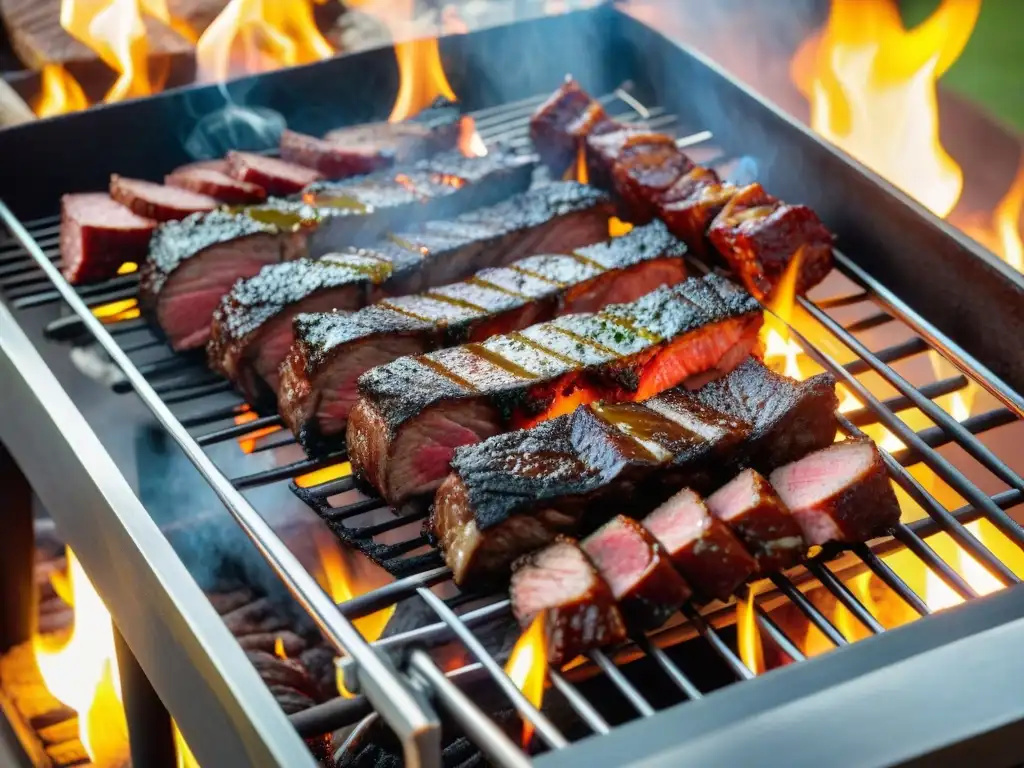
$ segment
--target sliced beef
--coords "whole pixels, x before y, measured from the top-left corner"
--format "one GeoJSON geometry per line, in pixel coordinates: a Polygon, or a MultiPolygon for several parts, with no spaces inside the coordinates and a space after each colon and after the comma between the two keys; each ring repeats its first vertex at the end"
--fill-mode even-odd
{"type": "Polygon", "coordinates": [[[610,588],[628,625],[641,630],[649,630],[659,627],[689,599],[691,591],[687,583],[669,561],[660,543],[636,520],[618,515],[582,542],[582,548],[610,588]]]}
{"type": "Polygon", "coordinates": [[[126,178],[113,174],[110,183],[110,196],[139,216],[159,221],[179,220],[191,214],[211,211],[218,207],[219,202],[212,197],[171,186],[167,186],[142,180],[126,178]]]}
{"type": "Polygon", "coordinates": [[[282,133],[280,141],[280,154],[285,161],[312,169],[324,178],[337,179],[366,174],[391,166],[394,162],[394,156],[373,146],[348,145],[342,142],[319,138],[285,129],[282,133]]]}
{"type": "Polygon", "coordinates": [[[464,127],[464,119],[457,104],[439,96],[432,105],[406,120],[399,122],[381,122],[341,128],[328,132],[324,138],[333,144],[373,151],[385,156],[389,156],[397,163],[405,163],[425,158],[436,153],[455,149],[464,127]]]}
{"type": "Polygon", "coordinates": [[[876,445],[869,438],[843,440],[778,469],[770,475],[770,482],[803,529],[804,536],[811,545],[820,545],[832,541],[853,543],[866,541],[873,537],[887,533],[900,521],[900,509],[883,460],[876,445]]]}
{"type": "Polygon", "coordinates": [[[351,412],[348,433],[349,458],[357,475],[372,484],[390,503],[399,505],[415,497],[433,492],[442,480],[455,447],[476,442],[508,429],[538,422],[597,399],[640,400],[678,384],[728,372],[750,352],[763,319],[759,306],[750,296],[722,278],[712,275],[659,289],[630,304],[613,305],[600,312],[569,315],[512,334],[495,336],[485,341],[398,360],[370,371],[359,379],[360,401],[351,412]]]}
{"type": "Polygon", "coordinates": [[[263,202],[267,196],[266,190],[259,185],[238,180],[228,175],[226,163],[223,170],[213,167],[182,167],[165,177],[164,184],[214,198],[223,203],[235,205],[263,202]]]}
{"type": "Polygon", "coordinates": [[[60,248],[62,272],[70,283],[77,284],[106,280],[114,276],[121,265],[127,261],[139,262],[144,261],[156,222],[139,216],[112,199],[104,193],[65,194],[61,200],[60,248]]]}
{"type": "Polygon", "coordinates": [[[761,574],[792,567],[801,559],[807,549],[799,523],[763,476],[753,469],[746,469],[707,498],[707,505],[716,518],[725,523],[755,557],[761,574]]]}
{"type": "Polygon", "coordinates": [[[307,451],[322,451],[342,439],[349,412],[357,398],[356,380],[370,368],[403,356],[466,342],[482,341],[495,334],[507,333],[559,315],[580,311],[593,311],[614,301],[631,301],[662,285],[675,284],[684,278],[683,248],[659,222],[636,228],[623,237],[579,249],[570,255],[542,255],[524,258],[508,266],[484,270],[464,282],[434,289],[423,294],[390,299],[352,314],[336,313],[306,317],[297,323],[296,343],[281,371],[283,384],[279,392],[281,413],[307,451]]]}
{"type": "Polygon", "coordinates": [[[727,600],[735,590],[757,572],[757,563],[727,526],[713,515],[699,495],[690,489],[684,489],[653,511],[643,520],[643,524],[662,545],[671,561],[700,595],[707,599],[727,600]]]}
{"type": "Polygon", "coordinates": [[[833,375],[825,373],[798,382],[776,373],[755,358],[749,358],[721,379],[711,382],[696,392],[696,396],[706,405],[750,425],[751,430],[745,451],[737,457],[737,468],[751,466],[764,473],[832,443],[838,426],[835,415],[838,404],[833,375]]]}
{"type": "Polygon", "coordinates": [[[513,614],[522,627],[527,627],[539,616],[543,622],[549,662],[558,667],[579,655],[595,648],[623,641],[626,637],[625,625],[610,589],[575,541],[565,538],[527,556],[517,563],[512,579],[510,592],[513,614]]]}
{"type": "Polygon", "coordinates": [[[592,133],[616,127],[609,119],[601,106],[582,90],[575,80],[567,78],[564,84],[549,97],[535,112],[530,121],[530,136],[543,161],[560,178],[576,161],[583,140],[592,133]]]}
{"type": "Polygon", "coordinates": [[[230,175],[239,180],[260,186],[271,195],[288,195],[302,191],[306,186],[324,178],[322,174],[317,171],[285,160],[247,152],[230,151],[227,156],[230,175]]]}
{"type": "Polygon", "coordinates": [[[801,295],[825,278],[833,267],[832,234],[808,206],[787,204],[767,194],[757,182],[736,192],[711,224],[707,234],[710,240],[750,292],[760,299],[769,298],[791,263],[798,260],[793,268],[797,269],[796,290],[801,295]]]}

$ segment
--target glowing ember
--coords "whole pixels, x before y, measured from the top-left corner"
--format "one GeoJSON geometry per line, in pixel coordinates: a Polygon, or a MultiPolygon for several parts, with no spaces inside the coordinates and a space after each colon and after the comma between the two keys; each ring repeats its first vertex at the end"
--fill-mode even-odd
{"type": "Polygon", "coordinates": [[[43,67],[41,74],[41,87],[40,94],[33,108],[38,117],[43,118],[65,113],[83,110],[90,105],[81,87],[77,81],[63,66],[56,64],[48,64],[43,67]]]}
{"type": "Polygon", "coordinates": [[[138,304],[136,299],[126,299],[97,306],[92,309],[92,313],[98,318],[112,322],[134,318],[139,316],[138,304]]]}
{"type": "Polygon", "coordinates": [[[295,480],[296,484],[302,488],[312,487],[326,482],[346,476],[351,474],[351,464],[345,461],[308,473],[298,476],[295,480]]]}
{"type": "Polygon", "coordinates": [[[904,29],[895,0],[833,0],[827,25],[822,32],[806,41],[796,55],[791,68],[793,80],[811,104],[811,128],[885,177],[940,216],[946,216],[960,197],[963,181],[962,171],[940,144],[936,81],[961,54],[970,36],[980,10],[981,0],[944,0],[930,18],[912,30],[904,29]]]}
{"type": "Polygon", "coordinates": [[[127,726],[121,701],[120,682],[110,616],[73,552],[67,548],[68,578],[74,612],[74,624],[69,637],[35,636],[33,642],[37,665],[48,690],[65,705],[75,710],[79,716],[79,737],[93,764],[100,767],[122,766],[128,763],[128,743],[127,726]]]}
{"type": "Polygon", "coordinates": [[[313,15],[311,0],[231,0],[199,38],[196,49],[197,79],[204,81],[220,81],[238,75],[269,71],[284,66],[292,66],[309,63],[334,56],[334,50],[317,28],[313,15]]]}
{"type": "Polygon", "coordinates": [[[118,268],[117,273],[119,275],[124,275],[134,273],[138,270],[138,264],[134,262],[125,262],[118,268]]]}
{"type": "Polygon", "coordinates": [[[67,32],[96,52],[102,61],[118,73],[118,78],[104,97],[104,102],[115,102],[130,98],[148,95],[155,92],[149,80],[148,62],[149,48],[139,0],[62,0],[60,17],[61,25],[67,32]]]}
{"type": "Polygon", "coordinates": [[[737,642],[740,656],[744,664],[755,674],[762,674],[766,669],[760,632],[756,619],[755,600],[755,593],[752,587],[736,600],[737,642]]]}
{"type": "MultiPolygon", "coordinates": [[[[255,451],[257,440],[267,435],[271,434],[280,430],[281,426],[270,426],[261,428],[255,430],[237,438],[238,443],[243,453],[249,454],[255,451]]],[[[234,417],[234,424],[241,425],[254,421],[260,417],[254,411],[246,411],[234,417]]]]}
{"type": "Polygon", "coordinates": [[[628,222],[623,221],[615,216],[609,218],[608,227],[609,237],[613,238],[622,236],[629,233],[633,228],[633,224],[628,222]]]}
{"type": "MultiPolygon", "coordinates": [[[[543,614],[539,614],[519,638],[505,666],[505,672],[531,703],[539,708],[542,704],[548,668],[547,653],[547,644],[543,614]]],[[[522,742],[524,746],[528,744],[533,734],[533,725],[525,718],[523,724],[522,742]]]]}

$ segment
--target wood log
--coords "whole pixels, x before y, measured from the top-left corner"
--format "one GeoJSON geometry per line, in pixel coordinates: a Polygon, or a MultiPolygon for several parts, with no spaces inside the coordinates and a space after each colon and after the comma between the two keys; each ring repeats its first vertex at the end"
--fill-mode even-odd
{"type": "Polygon", "coordinates": [[[8,127],[21,124],[35,120],[35,114],[14,88],[4,80],[0,78],[0,128],[8,127]]]}

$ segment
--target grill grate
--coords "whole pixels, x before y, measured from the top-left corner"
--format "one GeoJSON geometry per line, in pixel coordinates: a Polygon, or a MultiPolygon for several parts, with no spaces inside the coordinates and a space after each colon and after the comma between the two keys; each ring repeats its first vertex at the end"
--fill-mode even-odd
{"type": "MultiPolygon", "coordinates": [[[[779,604],[791,605],[835,647],[849,644],[845,635],[806,593],[814,588],[825,590],[872,635],[886,629],[837,574],[868,570],[921,617],[931,613],[927,604],[880,556],[904,548],[965,601],[978,597],[977,591],[932,548],[926,538],[944,531],[1003,586],[1020,583],[1014,571],[964,526],[986,518],[1017,547],[1024,548],[1024,532],[1006,511],[1022,503],[1024,480],[979,440],[978,435],[1024,418],[1024,399],[980,366],[838,251],[837,266],[847,289],[829,298],[798,300],[798,308],[854,359],[842,365],[829,345],[817,345],[793,329],[792,336],[812,361],[834,374],[861,406],[840,415],[840,429],[847,435],[864,435],[862,428],[882,424],[904,447],[883,454],[893,480],[928,516],[899,526],[893,538],[838,550],[831,547],[789,574],[774,574],[751,601],[759,632],[794,662],[804,660],[799,645],[769,614],[779,604]],[[934,401],[963,390],[976,383],[1004,405],[958,422],[934,401]],[[893,367],[925,353],[940,355],[957,372],[916,388],[893,367]],[[988,495],[936,449],[956,444],[1007,489],[988,495]],[[969,504],[951,512],[907,469],[921,462],[969,504]],[[897,323],[912,333],[909,339],[871,351],[856,335],[897,323]],[[923,413],[934,425],[915,432],[896,414],[913,409],[923,413]],[[896,394],[884,400],[873,394],[860,376],[882,380],[896,394]],[[845,325],[833,315],[848,310],[870,310],[845,325]]],[[[375,657],[369,650],[406,651],[406,672],[425,682],[482,749],[501,765],[522,764],[522,754],[461,691],[486,679],[499,687],[546,745],[558,750],[570,742],[554,723],[525,699],[474,633],[474,627],[508,618],[509,600],[504,596],[463,595],[445,602],[433,589],[441,585],[453,592],[449,571],[419,531],[423,514],[385,515],[383,501],[360,495],[339,468],[321,483],[309,474],[337,466],[346,459],[342,451],[323,458],[306,459],[227,480],[211,462],[197,464],[263,552],[338,647],[345,647],[364,676],[348,678],[353,686],[360,682],[379,708],[386,706],[365,684],[387,678],[387,672],[366,668],[375,657]],[[339,536],[396,575],[394,582],[341,604],[335,613],[349,620],[338,622],[310,597],[312,578],[280,553],[283,546],[268,528],[255,527],[232,493],[284,480],[339,536]],[[368,644],[353,637],[352,621],[413,596],[423,601],[435,619],[433,623],[368,644]],[[441,672],[429,655],[413,647],[457,640],[475,660],[450,673],[441,672]],[[232,489],[222,494],[218,480],[232,489]]],[[[49,323],[47,335],[60,340],[89,340],[95,322],[81,316],[113,302],[127,302],[113,314],[98,313],[104,337],[124,356],[126,379],[114,385],[116,392],[140,391],[149,406],[191,404],[190,414],[179,417],[167,411],[183,447],[201,449],[231,440],[252,438],[259,452],[292,446],[295,439],[283,432],[262,432],[283,426],[278,415],[262,415],[242,424],[221,424],[249,411],[226,383],[212,376],[199,357],[174,356],[138,317],[133,304],[138,276],[127,273],[101,285],[77,289],[76,314],[49,323]],[[136,363],[125,356],[141,354],[148,360],[136,363]],[[151,394],[138,384],[143,377],[150,382],[151,394]],[[155,350],[169,353],[149,360],[155,350]]],[[[675,688],[678,700],[699,700],[705,693],[672,652],[682,641],[699,635],[737,682],[755,677],[720,631],[733,610],[714,604],[703,614],[687,606],[676,623],[608,652],[592,651],[584,663],[548,674],[552,688],[585,727],[600,735],[613,727],[600,707],[584,694],[582,683],[597,674],[609,682],[636,717],[650,717],[659,709],[630,680],[626,663],[645,656],[675,688]]],[[[61,301],[70,289],[55,282],[51,265],[58,259],[58,218],[48,217],[21,226],[1,203],[0,213],[15,237],[0,245],[0,289],[15,309],[29,309],[61,301]]],[[[659,130],[676,129],[683,145],[696,147],[703,162],[726,174],[738,158],[710,145],[710,132],[685,132],[675,116],[642,106],[622,88],[600,100],[621,120],[644,119],[659,130]]],[[[528,147],[527,120],[543,96],[475,112],[477,127],[486,142],[502,141],[524,151],[528,147]]],[[[337,699],[291,718],[304,736],[326,732],[368,713],[366,700],[337,699]]],[[[691,261],[696,271],[707,271],[706,265],[691,261]]]]}

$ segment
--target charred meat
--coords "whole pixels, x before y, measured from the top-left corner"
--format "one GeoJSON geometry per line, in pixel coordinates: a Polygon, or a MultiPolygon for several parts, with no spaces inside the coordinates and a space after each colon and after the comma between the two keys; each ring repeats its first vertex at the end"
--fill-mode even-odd
{"type": "MultiPolygon", "coordinates": [[[[357,379],[369,369],[401,357],[467,342],[478,342],[498,333],[507,333],[567,313],[593,311],[610,303],[633,300],[660,286],[674,284],[686,277],[681,257],[686,249],[657,222],[601,244],[576,249],[565,255],[533,255],[504,267],[483,270],[464,282],[437,288],[422,294],[386,300],[352,314],[336,313],[305,316],[295,321],[296,341],[281,371],[280,412],[308,452],[321,450],[342,439],[350,410],[357,398],[357,379]]],[[[492,258],[502,251],[490,249],[492,258]]],[[[264,355],[265,343],[256,354],[264,355]]]]}
{"type": "Polygon", "coordinates": [[[625,625],[611,590],[574,540],[563,538],[543,549],[526,556],[516,564],[510,591],[513,614],[523,628],[539,617],[543,621],[549,662],[558,666],[593,648],[623,641],[626,637],[625,625]]]}
{"type": "Polygon", "coordinates": [[[728,372],[750,352],[763,319],[760,308],[750,296],[722,278],[712,275],[659,289],[630,304],[613,305],[600,312],[569,315],[512,334],[496,336],[485,341],[398,360],[367,372],[359,381],[360,400],[351,412],[348,433],[349,458],[357,475],[373,485],[394,506],[434,491],[445,475],[455,447],[474,443],[517,426],[525,426],[572,410],[576,405],[600,399],[640,400],[684,382],[698,381],[728,372]]]}
{"type": "Polygon", "coordinates": [[[862,542],[889,531],[899,522],[900,508],[889,479],[884,461],[876,445],[869,438],[843,440],[777,469],[770,476],[770,482],[802,528],[806,540],[814,546],[830,542],[862,542]]]}
{"type": "Polygon", "coordinates": [[[559,177],[563,177],[577,159],[582,143],[589,135],[618,127],[608,117],[601,106],[582,90],[575,80],[567,78],[564,84],[549,97],[535,112],[530,121],[530,136],[544,163],[559,177]]]}
{"type": "Polygon", "coordinates": [[[62,272],[69,282],[77,284],[106,280],[114,276],[121,265],[128,261],[139,262],[145,259],[149,242],[156,225],[155,221],[138,216],[102,192],[64,195],[61,201],[60,245],[62,272]]]}

